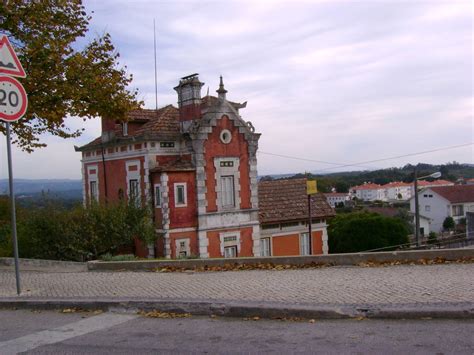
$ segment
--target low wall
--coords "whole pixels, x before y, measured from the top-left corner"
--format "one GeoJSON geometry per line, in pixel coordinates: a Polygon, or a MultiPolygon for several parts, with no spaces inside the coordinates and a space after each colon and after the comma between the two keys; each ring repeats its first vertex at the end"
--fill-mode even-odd
{"type": "Polygon", "coordinates": [[[322,265],[357,265],[365,263],[416,262],[420,260],[427,260],[442,259],[448,261],[453,261],[461,259],[470,259],[474,260],[474,249],[463,249],[422,250],[364,253],[335,254],[312,256],[270,257],[230,258],[172,260],[148,260],[126,261],[113,261],[109,262],[93,261],[87,263],[88,269],[94,271],[119,271],[150,270],[162,268],[192,269],[210,267],[229,265],[253,265],[262,264],[285,265],[299,266],[322,265]]]}
{"type": "MultiPolygon", "coordinates": [[[[76,272],[87,271],[87,264],[80,262],[65,261],[51,260],[33,259],[29,259],[19,258],[19,265],[20,269],[29,270],[49,270],[69,272],[76,272]]],[[[0,258],[0,266],[14,267],[14,258],[0,258]]]]}

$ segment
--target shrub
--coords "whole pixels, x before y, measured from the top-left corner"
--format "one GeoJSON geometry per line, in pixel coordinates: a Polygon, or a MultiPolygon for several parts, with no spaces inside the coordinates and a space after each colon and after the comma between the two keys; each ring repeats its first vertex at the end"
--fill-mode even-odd
{"type": "Polygon", "coordinates": [[[332,219],[328,228],[328,233],[329,237],[328,241],[330,253],[342,253],[357,252],[380,248],[388,247],[406,243],[408,242],[408,232],[406,227],[400,219],[390,217],[386,217],[375,213],[362,212],[357,213],[341,214],[332,219]]]}
{"type": "Polygon", "coordinates": [[[437,234],[434,232],[430,232],[428,236],[428,238],[427,243],[429,244],[433,244],[437,243],[438,239],[437,241],[437,234]]]}
{"type": "Polygon", "coordinates": [[[443,222],[443,229],[448,230],[452,230],[455,226],[455,224],[454,219],[450,216],[447,216],[443,222]]]}

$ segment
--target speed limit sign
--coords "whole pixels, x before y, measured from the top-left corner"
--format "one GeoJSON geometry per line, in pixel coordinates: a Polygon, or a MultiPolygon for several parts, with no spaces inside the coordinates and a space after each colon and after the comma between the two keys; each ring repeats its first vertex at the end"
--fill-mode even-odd
{"type": "Polygon", "coordinates": [[[4,76],[0,76],[0,119],[10,122],[16,121],[20,119],[26,112],[27,108],[27,95],[22,85],[15,78],[4,76]]]}

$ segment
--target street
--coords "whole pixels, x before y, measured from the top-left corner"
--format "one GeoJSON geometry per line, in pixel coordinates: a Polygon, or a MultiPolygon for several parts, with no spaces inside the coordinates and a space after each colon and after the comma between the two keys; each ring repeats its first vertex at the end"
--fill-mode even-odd
{"type": "Polygon", "coordinates": [[[369,320],[365,319],[343,320],[288,321],[274,320],[253,320],[199,317],[162,319],[145,317],[134,313],[122,313],[78,312],[64,313],[56,311],[2,310],[0,314],[0,353],[4,355],[25,352],[29,354],[104,354],[209,353],[313,353],[336,354],[346,353],[423,354],[474,354],[474,321],[470,320],[369,320]]]}

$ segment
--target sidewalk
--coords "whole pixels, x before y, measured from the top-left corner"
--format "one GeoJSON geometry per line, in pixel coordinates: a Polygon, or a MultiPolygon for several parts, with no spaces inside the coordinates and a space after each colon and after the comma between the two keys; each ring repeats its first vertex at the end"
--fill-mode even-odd
{"type": "Polygon", "coordinates": [[[120,303],[124,306],[176,309],[180,307],[188,310],[193,304],[205,314],[229,307],[247,307],[247,313],[265,309],[273,311],[261,311],[273,314],[279,310],[296,310],[326,311],[347,316],[360,315],[380,314],[389,310],[400,313],[407,317],[407,312],[427,310],[423,315],[460,312],[466,317],[474,318],[474,264],[442,264],[438,265],[406,265],[386,267],[336,267],[274,271],[191,272],[179,273],[133,272],[94,272],[68,273],[23,271],[21,277],[23,294],[17,298],[15,288],[15,275],[13,270],[0,270],[0,306],[41,304],[48,303],[60,307],[66,305],[108,307],[120,303]]]}

